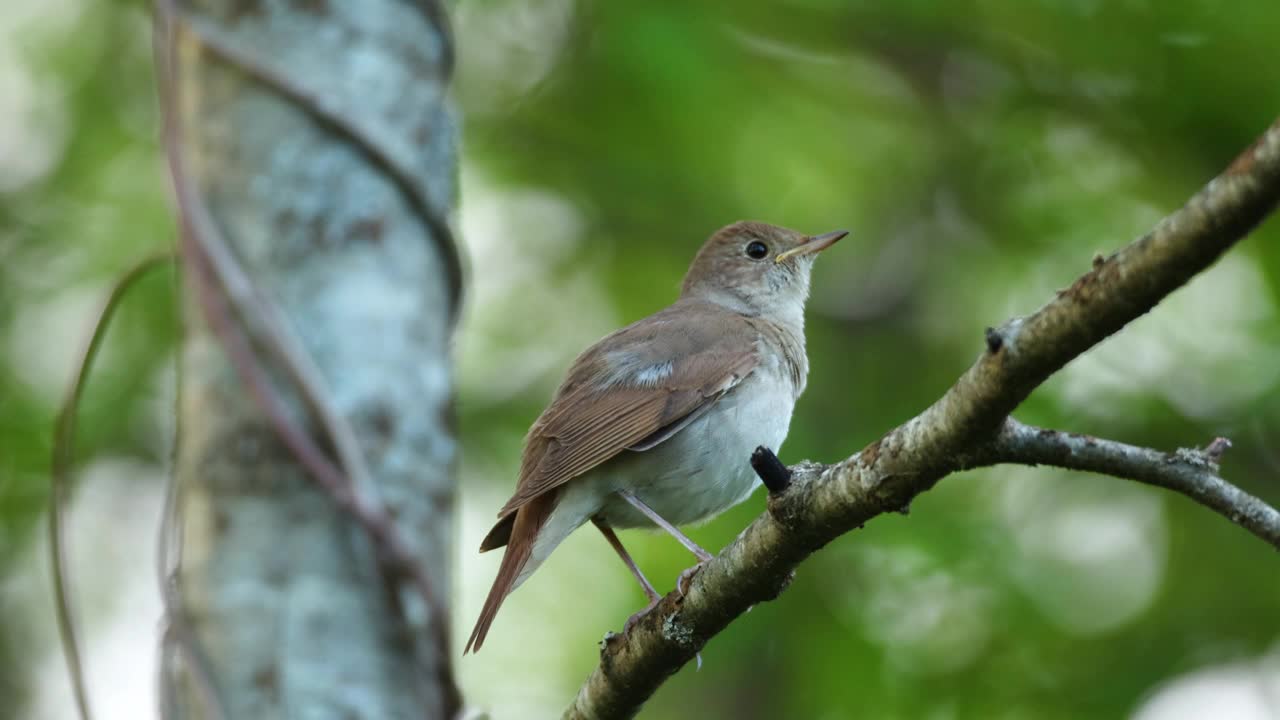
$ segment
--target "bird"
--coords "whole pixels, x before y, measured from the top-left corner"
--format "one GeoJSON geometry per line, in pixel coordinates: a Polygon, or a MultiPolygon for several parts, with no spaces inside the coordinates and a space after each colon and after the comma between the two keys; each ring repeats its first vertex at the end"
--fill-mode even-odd
{"type": "Polygon", "coordinates": [[[815,258],[848,233],[842,230],[813,236],[757,221],[739,221],[715,231],[695,254],[675,303],[604,337],[576,358],[548,406],[532,425],[525,439],[516,489],[479,547],[481,553],[506,547],[496,576],[463,653],[479,651],[505,598],[526,580],[568,535],[589,521],[601,532],[643,588],[649,603],[624,624],[624,632],[661,598],[618,539],[614,529],[661,527],[695,555],[697,562],[676,581],[679,589],[712,557],[677,528],[706,521],[746,499],[760,483],[748,461],[756,446],[779,450],[788,432],[794,405],[805,388],[808,371],[803,315],[815,258]]]}

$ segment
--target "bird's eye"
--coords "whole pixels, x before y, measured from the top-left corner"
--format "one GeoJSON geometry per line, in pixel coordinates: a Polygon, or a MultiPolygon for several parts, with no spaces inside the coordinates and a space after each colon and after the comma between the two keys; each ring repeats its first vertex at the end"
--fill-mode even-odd
{"type": "Polygon", "coordinates": [[[759,260],[767,256],[768,252],[768,248],[765,243],[758,241],[753,241],[747,245],[745,251],[748,257],[759,260]]]}

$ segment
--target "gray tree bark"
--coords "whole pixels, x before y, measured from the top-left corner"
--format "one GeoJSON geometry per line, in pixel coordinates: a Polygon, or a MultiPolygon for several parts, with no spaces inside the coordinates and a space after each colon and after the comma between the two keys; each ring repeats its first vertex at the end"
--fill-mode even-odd
{"type": "Polygon", "coordinates": [[[184,225],[186,332],[182,348],[173,541],[182,551],[169,579],[171,645],[162,658],[162,705],[167,717],[295,718],[452,718],[460,703],[450,670],[447,624],[455,497],[450,344],[460,277],[447,223],[455,192],[454,128],[445,97],[451,66],[450,38],[437,6],[398,0],[194,0],[186,4],[161,3],[157,25],[171,157],[184,225]],[[311,388],[300,387],[298,370],[268,352],[282,330],[292,337],[313,373],[311,388]],[[291,428],[312,439],[311,465],[283,431],[291,428]],[[316,462],[343,469],[336,481],[317,483],[316,462]],[[419,585],[394,564],[417,563],[419,585]],[[267,380],[266,389],[246,382],[246,367],[267,380]],[[263,412],[274,392],[284,413],[263,412]],[[333,433],[334,422],[347,428],[350,442],[333,433]],[[237,301],[237,286],[260,303],[237,301]],[[276,309],[280,327],[261,321],[276,309]]]}

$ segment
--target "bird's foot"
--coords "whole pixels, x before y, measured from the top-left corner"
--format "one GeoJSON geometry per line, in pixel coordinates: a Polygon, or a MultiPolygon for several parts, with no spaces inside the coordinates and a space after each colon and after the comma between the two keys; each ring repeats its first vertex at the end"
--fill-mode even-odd
{"type": "Polygon", "coordinates": [[[688,568],[681,573],[677,580],[676,587],[682,597],[686,596],[694,576],[706,565],[710,558],[709,558],[701,560],[698,563],[688,568]]]}

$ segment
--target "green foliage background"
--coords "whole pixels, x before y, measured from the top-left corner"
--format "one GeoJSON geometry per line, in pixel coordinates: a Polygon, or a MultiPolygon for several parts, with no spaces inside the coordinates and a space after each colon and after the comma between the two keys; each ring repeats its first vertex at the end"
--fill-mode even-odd
{"type": "MultiPolygon", "coordinates": [[[[514,479],[521,438],[575,353],[606,332],[668,304],[691,255],[711,230],[741,217],[817,232],[846,227],[853,233],[818,263],[808,326],[812,374],[781,457],[833,460],[846,456],[933,401],[979,352],[983,328],[1034,308],[1088,267],[1092,255],[1132,240],[1211,177],[1280,113],[1280,5],[1268,0],[1031,0],[677,3],[469,0],[454,5],[460,56],[457,97],[465,128],[461,233],[472,285],[459,337],[460,415],[465,444],[456,636],[468,630],[497,560],[471,554],[514,479]]],[[[1009,467],[950,479],[917,501],[909,516],[880,518],[814,557],[780,601],[756,609],[707,647],[702,671],[682,670],[645,711],[652,718],[1172,718],[1163,699],[1202,680],[1224,704],[1245,677],[1280,683],[1280,566],[1269,547],[1189,501],[1116,480],[1009,467]]],[[[48,581],[31,561],[41,528],[54,409],[105,285],[145,251],[166,247],[173,235],[159,150],[147,14],[139,4],[20,0],[0,14],[0,96],[11,102],[0,132],[0,698],[29,700],[52,651],[47,610],[22,590],[48,581]]],[[[1280,504],[1280,224],[1273,220],[1205,276],[1041,388],[1018,413],[1022,420],[1168,449],[1232,437],[1224,473],[1247,490],[1280,504]]],[[[644,601],[604,543],[590,531],[574,536],[506,606],[483,653],[460,662],[469,697],[504,718],[548,716],[565,703],[596,659],[595,642],[644,601]]],[[[176,336],[172,279],[154,278],[125,307],[83,411],[82,456],[165,463],[165,370],[176,336]]],[[[690,561],[664,536],[623,536],[661,589],[690,561]]],[[[706,547],[722,547],[764,506],[760,495],[693,533],[706,547]]],[[[128,611],[110,590],[80,599],[90,628],[128,611]]],[[[139,643],[149,644],[155,617],[137,617],[139,643]]],[[[150,576],[125,557],[119,579],[150,576]]],[[[154,492],[154,472],[124,486],[154,492]]],[[[73,542],[111,545],[111,535],[73,542]]]]}

